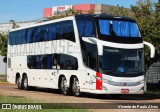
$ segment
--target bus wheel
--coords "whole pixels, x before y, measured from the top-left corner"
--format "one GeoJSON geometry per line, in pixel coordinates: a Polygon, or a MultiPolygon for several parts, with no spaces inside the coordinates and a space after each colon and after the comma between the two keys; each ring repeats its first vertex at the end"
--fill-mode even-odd
{"type": "Polygon", "coordinates": [[[18,76],[16,80],[16,82],[18,89],[22,89],[22,85],[20,76],[18,76]]]}
{"type": "Polygon", "coordinates": [[[72,82],[71,91],[72,89],[72,94],[75,96],[81,96],[80,88],[79,83],[79,81],[77,77],[74,77],[72,82]]]}
{"type": "Polygon", "coordinates": [[[28,90],[29,88],[28,83],[28,79],[26,75],[23,77],[23,83],[22,81],[24,90],[28,90]]]}
{"type": "Polygon", "coordinates": [[[69,94],[69,89],[66,84],[67,82],[66,78],[65,77],[61,77],[60,89],[62,94],[65,95],[69,94]]]}

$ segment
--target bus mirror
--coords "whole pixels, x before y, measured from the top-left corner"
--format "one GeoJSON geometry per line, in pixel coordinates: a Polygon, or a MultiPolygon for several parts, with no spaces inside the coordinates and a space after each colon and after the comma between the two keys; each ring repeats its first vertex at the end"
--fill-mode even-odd
{"type": "Polygon", "coordinates": [[[146,44],[150,49],[150,57],[153,58],[155,57],[155,47],[150,43],[145,41],[143,42],[145,46],[146,44]]]}
{"type": "Polygon", "coordinates": [[[4,57],[3,60],[4,63],[7,63],[7,57],[4,57]]]}

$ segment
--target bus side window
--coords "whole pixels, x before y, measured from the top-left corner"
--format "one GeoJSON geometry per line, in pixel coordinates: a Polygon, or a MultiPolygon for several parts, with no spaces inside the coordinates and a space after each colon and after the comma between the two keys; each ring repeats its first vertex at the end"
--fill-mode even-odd
{"type": "Polygon", "coordinates": [[[84,48],[82,53],[83,57],[83,63],[88,67],[94,70],[98,69],[97,68],[97,65],[96,67],[97,63],[97,59],[98,55],[97,45],[96,44],[92,44],[87,42],[84,42],[84,48]]]}
{"type": "Polygon", "coordinates": [[[38,42],[48,41],[49,40],[48,37],[48,25],[44,25],[44,26],[39,27],[38,40],[38,42]]]}
{"type": "Polygon", "coordinates": [[[52,24],[48,26],[48,40],[55,40],[56,38],[56,29],[55,24],[52,24]]]}
{"type": "Polygon", "coordinates": [[[52,59],[51,55],[44,55],[46,56],[42,56],[41,63],[41,68],[44,69],[51,69],[52,59]]]}
{"type": "Polygon", "coordinates": [[[13,39],[13,33],[9,33],[9,38],[8,39],[9,45],[12,45],[13,44],[12,39],[13,41],[12,37],[13,39]]]}
{"type": "Polygon", "coordinates": [[[36,63],[35,68],[37,69],[41,69],[41,57],[42,56],[38,55],[34,57],[36,57],[36,63]]]}
{"type": "Polygon", "coordinates": [[[56,23],[56,39],[59,39],[57,40],[62,39],[62,38],[61,31],[62,33],[61,29],[62,31],[61,23],[56,23]]]}
{"type": "Polygon", "coordinates": [[[25,44],[26,42],[26,40],[25,35],[27,30],[25,29],[26,30],[22,30],[20,34],[21,39],[20,44],[25,44]]]}
{"type": "Polygon", "coordinates": [[[80,38],[81,37],[96,37],[95,31],[96,33],[95,28],[94,22],[93,18],[87,17],[83,18],[78,18],[77,21],[77,25],[80,38]]]}
{"type": "Polygon", "coordinates": [[[63,39],[69,40],[75,42],[75,36],[74,32],[73,23],[72,21],[65,21],[67,22],[63,22],[62,25],[63,25],[62,29],[62,33],[63,39]]]}
{"type": "Polygon", "coordinates": [[[33,42],[38,42],[38,39],[39,27],[35,28],[33,28],[31,36],[33,38],[33,42]]]}
{"type": "Polygon", "coordinates": [[[47,69],[51,69],[52,67],[52,55],[47,55],[47,69]]]}
{"type": "Polygon", "coordinates": [[[42,56],[41,59],[41,67],[42,69],[46,69],[47,67],[47,57],[46,56],[42,56]]]}
{"type": "Polygon", "coordinates": [[[52,69],[57,69],[57,65],[59,65],[59,61],[58,63],[59,59],[59,55],[57,54],[53,54],[52,57],[52,69]]]}
{"type": "Polygon", "coordinates": [[[16,45],[16,32],[13,32],[12,41],[12,45],[16,45]]]}
{"type": "Polygon", "coordinates": [[[35,56],[27,56],[27,64],[28,68],[33,69],[35,68],[36,62],[35,56]]]}
{"type": "Polygon", "coordinates": [[[14,36],[14,45],[17,45],[19,41],[20,37],[19,36],[19,31],[15,31],[14,36]]]}
{"type": "Polygon", "coordinates": [[[24,37],[25,35],[24,39],[25,37],[25,44],[29,43],[28,42],[27,39],[28,41],[28,29],[26,29],[25,33],[24,37]]]}
{"type": "Polygon", "coordinates": [[[28,29],[27,42],[28,43],[32,43],[33,41],[32,33],[33,29],[34,28],[29,28],[31,29],[28,29]]]}
{"type": "Polygon", "coordinates": [[[67,70],[77,70],[78,68],[78,63],[77,58],[74,57],[69,55],[63,54],[61,54],[60,57],[60,69],[67,70]]]}

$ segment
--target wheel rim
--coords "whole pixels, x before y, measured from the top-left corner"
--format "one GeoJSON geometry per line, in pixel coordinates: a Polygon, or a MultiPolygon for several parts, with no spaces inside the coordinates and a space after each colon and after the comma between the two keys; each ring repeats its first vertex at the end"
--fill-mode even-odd
{"type": "Polygon", "coordinates": [[[18,87],[20,87],[21,83],[21,81],[20,77],[18,77],[17,82],[18,87]]]}
{"type": "Polygon", "coordinates": [[[74,79],[73,88],[72,86],[73,91],[76,96],[80,94],[80,91],[79,82],[75,77],[74,79]]]}
{"type": "Polygon", "coordinates": [[[23,84],[24,82],[24,84],[25,89],[28,85],[28,81],[27,78],[25,78],[23,84]]]}
{"type": "Polygon", "coordinates": [[[61,86],[61,90],[63,94],[66,94],[67,93],[67,89],[68,89],[66,86],[67,80],[66,82],[66,78],[63,77],[62,79],[61,86]]]}

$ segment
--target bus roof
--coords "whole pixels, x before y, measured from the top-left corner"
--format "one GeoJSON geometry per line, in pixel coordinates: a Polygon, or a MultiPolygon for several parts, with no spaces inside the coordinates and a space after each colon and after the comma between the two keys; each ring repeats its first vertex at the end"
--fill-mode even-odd
{"type": "Polygon", "coordinates": [[[131,21],[135,21],[135,20],[129,17],[123,16],[116,16],[105,14],[83,14],[79,15],[75,15],[76,18],[87,16],[93,17],[96,18],[100,18],[113,19],[118,19],[131,21]]]}
{"type": "Polygon", "coordinates": [[[10,32],[15,31],[16,31],[20,30],[34,27],[44,25],[50,24],[56,22],[58,22],[66,20],[74,20],[76,18],[87,17],[85,16],[96,18],[100,18],[115,19],[119,19],[124,20],[135,21],[135,20],[129,17],[121,16],[115,16],[104,14],[79,14],[81,15],[76,15],[63,18],[53,20],[40,23],[35,23],[37,24],[27,26],[21,27],[14,29],[10,30],[10,32]]]}
{"type": "Polygon", "coordinates": [[[47,21],[40,23],[35,23],[37,24],[27,26],[21,27],[14,29],[10,30],[10,32],[15,31],[16,31],[20,30],[34,27],[39,26],[50,24],[56,22],[58,22],[68,20],[72,20],[76,18],[74,16],[70,16],[68,17],[62,18],[53,20],[47,21]]]}

